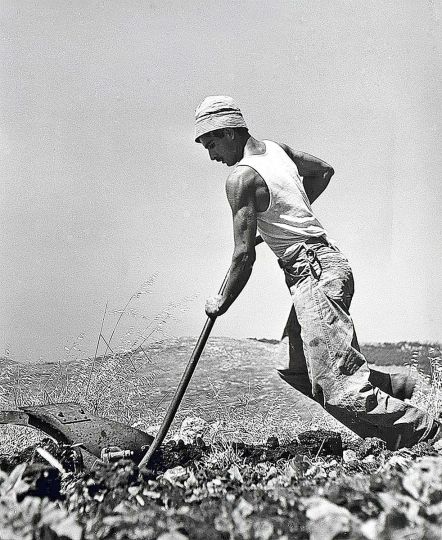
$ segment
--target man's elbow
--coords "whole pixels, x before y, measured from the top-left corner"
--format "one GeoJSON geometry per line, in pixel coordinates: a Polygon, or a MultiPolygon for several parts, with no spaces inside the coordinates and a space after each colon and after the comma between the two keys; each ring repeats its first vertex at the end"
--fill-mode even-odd
{"type": "Polygon", "coordinates": [[[255,250],[240,249],[235,251],[233,258],[233,263],[236,267],[241,269],[243,271],[247,271],[251,272],[251,271],[256,259],[256,254],[255,250]]]}
{"type": "Polygon", "coordinates": [[[335,173],[335,171],[333,167],[329,166],[326,172],[326,177],[327,175],[328,179],[332,179],[331,178],[335,173]]]}

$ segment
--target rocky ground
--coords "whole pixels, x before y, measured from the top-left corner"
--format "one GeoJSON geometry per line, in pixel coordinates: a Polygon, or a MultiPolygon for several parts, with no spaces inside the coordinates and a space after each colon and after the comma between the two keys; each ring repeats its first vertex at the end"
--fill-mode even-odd
{"type": "Polygon", "coordinates": [[[55,540],[154,539],[169,540],[200,539],[303,539],[326,540],[346,538],[375,540],[438,539],[442,537],[442,456],[428,443],[390,453],[378,439],[368,439],[362,442],[343,442],[339,433],[318,430],[301,433],[295,440],[281,443],[274,437],[259,445],[230,442],[207,442],[200,436],[168,441],[157,453],[149,468],[140,469],[129,459],[112,462],[96,461],[85,466],[78,448],[62,447],[49,440],[45,440],[18,453],[0,458],[0,540],[55,540]]]}

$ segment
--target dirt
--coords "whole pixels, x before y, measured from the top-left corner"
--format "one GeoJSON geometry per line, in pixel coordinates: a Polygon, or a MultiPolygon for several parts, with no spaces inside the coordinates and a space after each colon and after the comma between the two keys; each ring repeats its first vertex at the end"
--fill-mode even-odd
{"type": "Polygon", "coordinates": [[[372,439],[350,448],[342,442],[339,434],[320,430],[301,433],[296,440],[281,444],[276,437],[269,438],[267,444],[255,445],[234,442],[211,446],[199,437],[191,444],[169,441],[156,453],[150,467],[141,469],[130,459],[107,464],[97,460],[91,469],[85,468],[77,448],[60,446],[48,439],[40,445],[57,460],[51,464],[32,446],[16,455],[1,457],[0,512],[0,540],[37,538],[82,540],[119,539],[255,539],[265,540],[355,538],[363,539],[404,538],[409,529],[414,531],[414,538],[439,538],[442,525],[442,457],[428,444],[418,445],[411,450],[387,451],[381,441],[372,439]],[[428,470],[433,482],[427,485],[422,470],[428,470]],[[422,467],[413,473],[416,463],[422,467]]]}

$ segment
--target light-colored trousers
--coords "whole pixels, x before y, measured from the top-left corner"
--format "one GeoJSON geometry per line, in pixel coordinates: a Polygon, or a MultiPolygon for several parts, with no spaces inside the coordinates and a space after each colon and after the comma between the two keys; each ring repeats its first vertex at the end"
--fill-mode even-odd
{"type": "Polygon", "coordinates": [[[289,337],[290,351],[289,369],[278,372],[283,379],[298,390],[319,402],[326,411],[361,437],[377,437],[386,441],[388,448],[393,450],[402,447],[408,447],[427,438],[434,425],[433,419],[422,410],[401,400],[411,396],[414,382],[399,374],[389,375],[370,369],[359,347],[349,309],[354,291],[353,275],[347,260],[337,248],[319,243],[306,245],[300,252],[294,264],[284,270],[287,284],[291,292],[293,307],[285,331],[289,337]]]}

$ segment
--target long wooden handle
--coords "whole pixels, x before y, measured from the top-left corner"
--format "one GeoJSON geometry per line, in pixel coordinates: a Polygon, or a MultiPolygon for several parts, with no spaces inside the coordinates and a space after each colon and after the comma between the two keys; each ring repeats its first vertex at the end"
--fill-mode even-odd
{"type": "MultiPolygon", "coordinates": [[[[165,438],[193,374],[198,362],[215,322],[216,317],[212,318],[208,317],[201,333],[193,351],[187,366],[167,411],[161,426],[157,434],[149,448],[139,464],[139,468],[148,464],[153,454],[159,447],[165,438]]],[[[218,294],[222,295],[228,282],[229,272],[227,272],[218,294]]],[[[257,236],[255,240],[255,247],[264,241],[261,237],[257,236]]]]}

